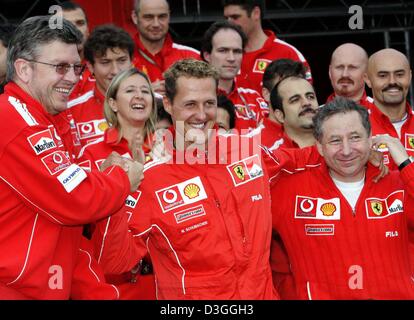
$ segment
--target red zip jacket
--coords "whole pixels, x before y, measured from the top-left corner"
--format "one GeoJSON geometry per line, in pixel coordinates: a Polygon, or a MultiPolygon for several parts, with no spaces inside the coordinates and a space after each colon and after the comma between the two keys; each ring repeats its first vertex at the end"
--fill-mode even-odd
{"type": "Polygon", "coordinates": [[[262,48],[255,51],[247,52],[243,53],[243,58],[240,73],[237,77],[239,86],[253,89],[258,92],[262,92],[262,82],[263,74],[267,66],[273,61],[278,59],[287,58],[302,62],[305,66],[307,70],[306,75],[306,79],[312,82],[312,77],[310,68],[308,63],[302,54],[293,46],[277,38],[273,32],[269,30],[264,31],[268,37],[262,48]]]}
{"type": "Polygon", "coordinates": [[[73,141],[68,122],[62,124],[62,114],[54,116],[48,114],[40,104],[14,83],[9,83],[5,88],[5,94],[0,96],[0,116],[5,120],[1,128],[0,160],[3,165],[0,170],[0,283],[32,299],[67,299],[70,295],[73,270],[76,265],[83,224],[102,218],[120,209],[129,191],[129,179],[120,167],[111,167],[104,173],[87,173],[73,162],[69,144],[73,141]],[[67,131],[60,133],[61,127],[67,131]],[[55,280],[56,276],[63,278],[55,280]]]}
{"type": "Polygon", "coordinates": [[[302,299],[414,299],[414,280],[411,270],[411,261],[408,249],[407,218],[412,225],[413,217],[414,166],[409,166],[401,172],[401,180],[398,172],[392,172],[377,183],[372,182],[372,177],[377,174],[377,170],[368,164],[364,186],[358,200],[354,211],[338,189],[330,177],[327,167],[324,164],[313,169],[304,171],[295,175],[281,175],[272,192],[272,200],[273,226],[279,233],[287,250],[295,280],[298,297],[302,299]],[[402,179],[408,188],[404,189],[402,179]]]}
{"type": "Polygon", "coordinates": [[[83,73],[80,77],[80,79],[71,93],[70,96],[71,99],[74,99],[88,92],[89,91],[94,89],[96,82],[96,80],[88,68],[86,68],[83,73]]]}
{"type": "MultiPolygon", "coordinates": [[[[414,113],[411,107],[407,102],[406,106],[407,114],[407,119],[401,129],[401,137],[399,137],[397,132],[391,122],[389,118],[384,114],[374,105],[370,110],[370,120],[372,127],[372,136],[380,134],[388,134],[393,137],[400,138],[401,143],[405,146],[406,150],[409,155],[414,156],[414,113]]],[[[387,148],[379,148],[379,151],[383,152],[384,156],[384,163],[388,165],[392,171],[398,169],[390,156],[387,148]]]]}
{"type": "Polygon", "coordinates": [[[233,90],[228,94],[221,90],[219,90],[219,93],[225,95],[228,99],[232,101],[235,107],[236,114],[235,123],[235,129],[239,130],[240,133],[242,129],[248,130],[256,128],[261,120],[267,117],[269,113],[269,107],[265,101],[257,91],[247,88],[238,87],[236,79],[233,84],[233,90]]]}
{"type": "MultiPolygon", "coordinates": [[[[90,144],[86,145],[79,156],[79,165],[90,170],[98,170],[103,161],[114,151],[125,157],[132,158],[128,145],[128,142],[124,139],[119,139],[119,132],[114,128],[109,128],[105,133],[103,137],[90,144]]],[[[153,273],[142,275],[130,271],[121,275],[105,274],[108,282],[115,284],[120,292],[120,299],[128,299],[143,300],[155,299],[155,281],[153,273]]],[[[134,213],[134,209],[141,194],[140,190],[131,194],[126,198],[123,211],[129,221],[134,213]]],[[[92,239],[92,243],[94,247],[94,255],[99,263],[105,249],[105,234],[93,234],[92,239]]],[[[100,224],[106,224],[109,228],[111,221],[111,216],[101,221],[100,224]]]]}
{"type": "Polygon", "coordinates": [[[139,38],[138,32],[134,37],[135,47],[133,61],[133,65],[140,70],[147,74],[151,82],[163,79],[163,72],[167,70],[172,64],[181,59],[192,58],[200,60],[200,52],[197,50],[187,46],[177,44],[173,42],[171,36],[167,33],[162,50],[153,56],[144,46],[139,38]]]}
{"type": "MultiPolygon", "coordinates": [[[[101,263],[107,271],[118,273],[129,270],[148,249],[156,273],[157,299],[277,299],[278,295],[274,290],[269,262],[271,227],[269,179],[278,173],[281,165],[290,163],[265,152],[266,156],[262,158],[262,150],[253,148],[252,139],[246,136],[228,135],[213,138],[207,155],[200,153],[194,158],[189,157],[181,164],[176,164],[185,158],[181,152],[173,152],[174,163],[154,161],[147,164],[145,170],[145,178],[140,186],[141,194],[128,228],[125,215],[115,215],[111,217],[111,226],[97,224],[96,232],[105,233],[107,245],[105,255],[101,257],[101,263]],[[205,164],[206,156],[211,161],[205,164]],[[198,158],[202,163],[195,163],[198,158]]],[[[296,154],[294,163],[310,161],[316,154],[308,147],[296,154]]]]}
{"type": "Polygon", "coordinates": [[[93,141],[103,136],[104,131],[109,127],[104,116],[104,100],[105,98],[96,86],[95,86],[93,90],[87,92],[83,95],[75,99],[71,100],[68,104],[69,112],[71,112],[75,121],[81,145],[84,146],[88,143],[93,141]]]}
{"type": "MultiPolygon", "coordinates": [[[[366,107],[369,111],[371,108],[371,107],[375,106],[373,98],[369,96],[368,97],[365,91],[364,91],[363,95],[359,101],[358,103],[362,106],[366,107]]],[[[333,93],[327,98],[326,103],[327,103],[331,101],[336,97],[335,93],[333,93]]]]}

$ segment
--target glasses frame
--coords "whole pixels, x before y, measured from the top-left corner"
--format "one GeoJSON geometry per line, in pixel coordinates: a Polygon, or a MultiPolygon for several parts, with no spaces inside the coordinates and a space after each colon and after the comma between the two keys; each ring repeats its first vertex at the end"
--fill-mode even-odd
{"type": "Polygon", "coordinates": [[[69,72],[70,68],[73,68],[74,74],[77,76],[81,76],[84,71],[87,65],[83,64],[75,64],[63,63],[55,64],[49,63],[33,60],[26,60],[29,62],[37,63],[55,67],[56,74],[57,73],[61,75],[65,75],[69,72]],[[78,68],[80,67],[80,70],[78,71],[75,70],[78,68]]]}

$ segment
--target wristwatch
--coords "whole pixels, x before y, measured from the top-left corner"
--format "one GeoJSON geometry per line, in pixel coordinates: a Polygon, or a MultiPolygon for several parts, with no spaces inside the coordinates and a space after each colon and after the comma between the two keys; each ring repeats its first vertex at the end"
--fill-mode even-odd
{"type": "Polygon", "coordinates": [[[398,170],[400,171],[408,165],[414,162],[414,157],[410,156],[398,166],[398,170]]]}

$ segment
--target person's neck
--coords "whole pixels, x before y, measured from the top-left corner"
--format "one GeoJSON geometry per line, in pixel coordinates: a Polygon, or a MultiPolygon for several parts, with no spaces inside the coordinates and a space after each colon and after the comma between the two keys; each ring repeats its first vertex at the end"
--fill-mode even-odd
{"type": "Polygon", "coordinates": [[[234,83],[234,79],[229,80],[225,79],[220,79],[219,82],[218,88],[223,91],[227,94],[228,94],[232,91],[234,83]]]}
{"type": "Polygon", "coordinates": [[[295,142],[301,148],[311,146],[315,144],[315,139],[313,134],[312,129],[306,130],[308,129],[304,129],[300,131],[294,130],[293,129],[288,127],[284,127],[285,132],[289,138],[295,142]]]}
{"type": "Polygon", "coordinates": [[[246,52],[250,52],[258,50],[263,47],[263,46],[267,39],[266,35],[261,27],[259,27],[250,34],[249,33],[248,39],[247,46],[246,44],[245,50],[246,52]]]}
{"type": "Polygon", "coordinates": [[[359,92],[356,92],[358,93],[347,95],[349,96],[337,94],[335,93],[336,96],[341,96],[348,99],[353,100],[353,101],[358,103],[361,99],[364,94],[364,90],[363,90],[359,92]]]}
{"type": "Polygon", "coordinates": [[[153,55],[157,54],[158,53],[162,50],[163,44],[164,46],[165,37],[158,41],[149,41],[146,39],[145,39],[139,35],[140,39],[141,42],[148,51],[153,55]]]}
{"type": "Polygon", "coordinates": [[[138,124],[133,126],[129,125],[122,125],[121,123],[121,128],[122,136],[128,143],[129,148],[132,152],[132,149],[136,140],[139,136],[142,138],[142,143],[144,143],[145,137],[145,123],[140,123],[138,124]]]}
{"type": "Polygon", "coordinates": [[[402,120],[405,116],[407,111],[406,110],[406,101],[404,98],[404,100],[400,105],[396,106],[386,106],[380,103],[378,103],[375,99],[374,102],[375,104],[381,112],[385,114],[390,120],[392,122],[396,122],[402,120]]]}
{"type": "Polygon", "coordinates": [[[0,76],[0,84],[3,84],[5,81],[6,77],[4,76],[0,76]]]}
{"type": "Polygon", "coordinates": [[[332,179],[333,179],[341,183],[356,183],[362,181],[366,180],[365,179],[366,168],[354,176],[350,177],[339,176],[339,175],[330,168],[329,169],[329,173],[332,179]]]}

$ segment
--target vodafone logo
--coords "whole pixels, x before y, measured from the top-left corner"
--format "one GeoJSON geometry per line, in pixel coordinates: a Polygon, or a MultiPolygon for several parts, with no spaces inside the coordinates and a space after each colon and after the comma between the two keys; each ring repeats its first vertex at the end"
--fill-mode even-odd
{"type": "Polygon", "coordinates": [[[300,208],[302,212],[307,213],[311,212],[314,208],[315,207],[314,202],[313,202],[309,199],[303,199],[300,204],[300,208]]]}
{"type": "Polygon", "coordinates": [[[63,161],[63,157],[58,153],[53,153],[53,162],[57,164],[61,164],[63,161]]]}
{"type": "Polygon", "coordinates": [[[81,128],[82,133],[87,134],[91,133],[93,129],[93,127],[90,123],[86,123],[82,125],[81,128]]]}
{"type": "Polygon", "coordinates": [[[169,204],[175,203],[178,197],[178,196],[176,191],[169,189],[171,190],[167,190],[163,193],[162,197],[165,202],[169,204]]]}

